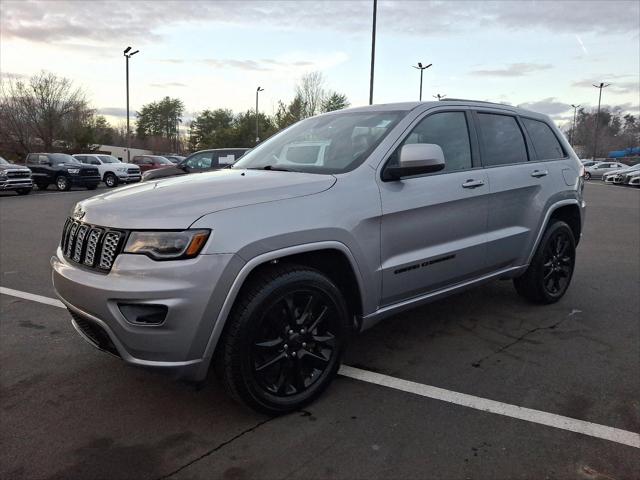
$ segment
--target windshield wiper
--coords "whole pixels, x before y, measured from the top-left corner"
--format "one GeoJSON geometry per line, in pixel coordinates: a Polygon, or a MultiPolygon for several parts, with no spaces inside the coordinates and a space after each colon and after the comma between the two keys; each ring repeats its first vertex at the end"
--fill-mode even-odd
{"type": "Polygon", "coordinates": [[[276,171],[291,172],[292,170],[277,166],[273,165],[267,165],[263,167],[250,167],[246,169],[255,170],[263,170],[276,171]]]}

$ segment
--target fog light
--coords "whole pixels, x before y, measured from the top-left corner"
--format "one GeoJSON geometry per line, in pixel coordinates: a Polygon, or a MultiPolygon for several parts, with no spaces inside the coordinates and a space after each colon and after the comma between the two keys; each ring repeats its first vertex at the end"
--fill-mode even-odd
{"type": "Polygon", "coordinates": [[[168,307],[164,305],[138,304],[129,304],[119,303],[118,306],[123,315],[130,323],[142,325],[158,325],[164,322],[168,311],[168,307]]]}

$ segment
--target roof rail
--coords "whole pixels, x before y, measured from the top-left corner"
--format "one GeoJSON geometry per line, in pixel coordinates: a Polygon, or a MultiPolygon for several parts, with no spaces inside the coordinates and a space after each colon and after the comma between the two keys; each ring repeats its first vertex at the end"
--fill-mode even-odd
{"type": "Polygon", "coordinates": [[[513,108],[517,108],[512,105],[507,104],[503,103],[484,101],[468,99],[454,98],[447,98],[443,98],[443,99],[439,101],[460,101],[467,102],[482,103],[487,104],[504,106],[513,108]]]}

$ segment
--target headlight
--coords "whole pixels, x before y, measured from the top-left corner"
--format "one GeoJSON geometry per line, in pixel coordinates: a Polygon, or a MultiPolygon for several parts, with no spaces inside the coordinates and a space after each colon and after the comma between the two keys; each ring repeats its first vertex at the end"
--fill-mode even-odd
{"type": "Polygon", "coordinates": [[[7,175],[7,174],[6,170],[0,170],[0,177],[6,177],[7,175]]]}
{"type": "Polygon", "coordinates": [[[80,169],[78,168],[71,168],[67,170],[70,174],[78,174],[80,171],[80,169]]]}
{"type": "Polygon", "coordinates": [[[125,167],[118,167],[116,170],[120,172],[124,172],[128,169],[125,167]]]}
{"type": "Polygon", "coordinates": [[[162,231],[147,231],[131,232],[126,245],[123,253],[144,254],[156,260],[172,260],[177,259],[192,258],[198,255],[206,242],[210,234],[210,230],[197,230],[173,231],[160,232],[162,231]]]}

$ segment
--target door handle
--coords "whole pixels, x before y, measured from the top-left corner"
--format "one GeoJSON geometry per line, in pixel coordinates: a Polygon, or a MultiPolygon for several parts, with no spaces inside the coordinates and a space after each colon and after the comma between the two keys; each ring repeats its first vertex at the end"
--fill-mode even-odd
{"type": "Polygon", "coordinates": [[[469,179],[464,183],[462,185],[463,188],[476,188],[484,185],[485,183],[484,181],[480,180],[469,179]]]}
{"type": "Polygon", "coordinates": [[[549,173],[548,170],[534,170],[531,174],[532,177],[538,178],[546,176],[549,173]]]}

